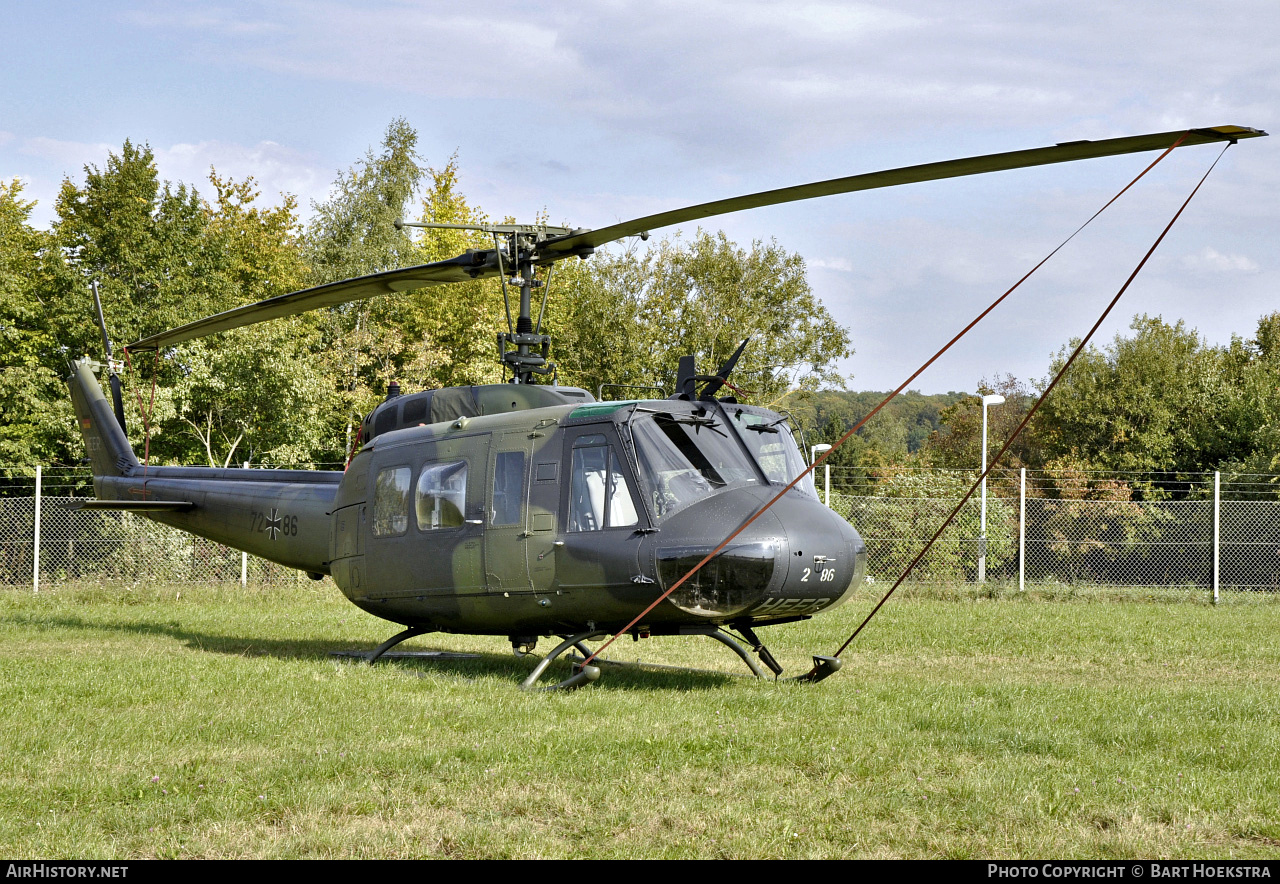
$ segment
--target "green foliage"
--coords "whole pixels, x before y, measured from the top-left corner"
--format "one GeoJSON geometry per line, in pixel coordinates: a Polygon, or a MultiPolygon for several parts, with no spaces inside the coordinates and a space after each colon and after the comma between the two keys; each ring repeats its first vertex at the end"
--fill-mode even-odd
{"type": "Polygon", "coordinates": [[[1244,341],[1234,338],[1225,357],[1230,370],[1223,427],[1227,429],[1221,435],[1235,443],[1223,446],[1221,468],[1229,481],[1256,480],[1261,474],[1272,487],[1270,491],[1257,490],[1258,496],[1280,497],[1280,425],[1280,311],[1260,318],[1254,339],[1244,341]]]}
{"type": "MultiPolygon", "coordinates": [[[[172,391],[175,409],[171,424],[178,422],[200,443],[202,458],[211,466],[229,466],[241,461],[277,464],[303,464],[317,460],[316,454],[337,448],[329,436],[325,405],[332,387],[318,370],[304,323],[295,318],[228,332],[220,347],[213,348],[196,341],[181,345],[174,357],[184,368],[172,391]]],[[[169,433],[180,429],[170,425],[169,433]]]]}
{"type": "Polygon", "coordinates": [[[699,231],[690,243],[668,237],[644,251],[600,252],[585,265],[565,267],[552,328],[556,355],[568,380],[594,391],[600,383],[654,385],[674,393],[679,356],[694,354],[700,374],[713,374],[748,336],[751,340],[730,379],[744,401],[777,406],[789,391],[844,383],[834,365],[852,353],[847,332],[839,327],[809,288],[802,259],[773,243],[754,242],[749,250],[736,246],[724,234],[699,231]]]}
{"type": "MultiPolygon", "coordinates": [[[[1172,324],[1144,315],[1134,319],[1131,338],[1118,337],[1104,350],[1088,347],[1050,395],[1036,420],[1046,468],[1059,463],[1081,463],[1092,469],[1133,472],[1166,471],[1184,473],[1208,471],[1222,467],[1234,472],[1273,472],[1280,462],[1276,461],[1280,406],[1280,355],[1274,346],[1280,313],[1261,319],[1255,340],[1235,339],[1229,347],[1209,346],[1181,321],[1172,324]]],[[[1142,493],[1159,496],[1163,491],[1155,482],[1142,493]]],[[[1052,367],[1055,373],[1068,354],[1065,347],[1052,367]]]]}
{"type": "MultiPolygon", "coordinates": [[[[913,390],[894,397],[852,437],[832,453],[826,462],[833,470],[832,480],[837,488],[860,489],[874,483],[893,467],[916,462],[927,440],[941,428],[945,410],[969,395],[955,392],[927,396],[913,390]]],[[[784,404],[804,429],[807,444],[834,444],[883,401],[887,393],[833,391],[829,390],[788,396],[784,404]]],[[[977,464],[976,456],[972,464],[964,464],[965,469],[977,464]]]]}
{"type": "MultiPolygon", "coordinates": [[[[244,303],[299,288],[307,274],[298,246],[296,203],[291,197],[275,208],[260,209],[252,179],[240,183],[211,174],[215,203],[205,202],[193,187],[159,182],[151,150],[126,141],[120,153],[110,155],[104,168],[86,167],[83,186],[64,181],[56,205],[58,216],[49,234],[39,234],[26,225],[30,209],[13,186],[0,195],[0,266],[5,277],[0,302],[0,330],[11,344],[0,391],[8,420],[0,438],[0,458],[9,463],[78,461],[84,450],[75,434],[63,377],[67,360],[83,354],[103,358],[89,291],[91,281],[99,281],[106,320],[120,343],[244,303]]],[[[132,440],[140,452],[148,446],[153,460],[226,462],[240,453],[264,453],[310,461],[328,433],[317,400],[318,385],[312,352],[320,347],[314,320],[303,319],[244,335],[191,342],[167,359],[130,359],[125,404],[132,440]],[[308,421],[301,430],[292,425],[298,416],[308,421]],[[280,406],[299,410],[292,416],[280,406]]]]}
{"type": "MultiPolygon", "coordinates": [[[[410,387],[425,388],[500,382],[505,379],[495,351],[496,332],[507,327],[502,306],[501,283],[495,278],[435,287],[416,292],[394,302],[386,298],[379,304],[387,309],[379,319],[400,329],[403,345],[395,358],[396,372],[410,387]]],[[[430,167],[426,171],[427,186],[422,201],[422,222],[480,225],[490,222],[481,210],[470,205],[458,187],[457,157],[453,156],[442,170],[430,167]]],[[[424,263],[456,257],[468,249],[493,248],[493,238],[476,231],[436,228],[426,229],[416,242],[417,260],[424,263]]]]}
{"type": "Polygon", "coordinates": [[[40,286],[42,271],[52,245],[51,237],[29,225],[34,202],[22,199],[23,186],[19,180],[6,184],[0,181],[0,414],[0,463],[8,467],[68,462],[84,455],[71,431],[71,410],[62,383],[50,364],[62,355],[59,331],[40,286]]]}
{"type": "Polygon", "coordinates": [[[160,183],[150,147],[137,148],[128,140],[119,155],[110,154],[105,170],[87,166],[85,185],[79,188],[66,179],[57,198],[54,233],[65,262],[53,281],[69,313],[79,313],[82,345],[90,346],[97,335],[92,323],[82,320],[93,308],[84,309],[89,281],[99,280],[104,311],[113,329],[122,329],[134,339],[185,323],[192,317],[225,310],[236,302],[237,291],[232,278],[225,271],[220,250],[208,247],[207,233],[211,212],[193,187],[160,183]]]}
{"type": "MultiPolygon", "coordinates": [[[[318,356],[335,387],[335,402],[350,435],[353,425],[380,400],[390,380],[401,381],[406,390],[501,380],[494,362],[493,336],[499,323],[495,280],[429,288],[394,298],[381,297],[333,308],[323,316],[325,344],[318,356]]],[[[456,158],[439,170],[425,166],[416,151],[417,133],[401,119],[388,126],[379,152],[370,150],[362,161],[338,178],[328,201],[315,206],[315,215],[304,239],[304,255],[311,268],[310,283],[315,284],[453,257],[469,248],[493,245],[469,231],[430,230],[416,242],[394,222],[410,216],[410,206],[426,178],[430,181],[423,197],[423,220],[445,223],[482,223],[486,217],[458,192],[456,158]]]]}
{"type": "Polygon", "coordinates": [[[1014,377],[1007,375],[992,381],[980,382],[977,395],[964,397],[945,408],[939,415],[941,427],[930,436],[922,458],[931,465],[952,469],[980,469],[982,462],[983,395],[995,394],[1004,396],[1005,402],[987,406],[987,464],[996,463],[1001,469],[1012,470],[1041,463],[1034,426],[1030,426],[1021,433],[997,464],[996,456],[1021,424],[1037,397],[1014,377]]]}
{"type": "Polygon", "coordinates": [[[310,269],[310,284],[315,285],[415,264],[416,250],[408,234],[395,227],[395,222],[407,216],[406,209],[416,192],[424,170],[416,150],[418,138],[416,131],[402,119],[396,119],[387,127],[380,152],[370,149],[362,160],[339,176],[334,183],[329,199],[313,206],[313,217],[304,242],[304,256],[310,269]]]}

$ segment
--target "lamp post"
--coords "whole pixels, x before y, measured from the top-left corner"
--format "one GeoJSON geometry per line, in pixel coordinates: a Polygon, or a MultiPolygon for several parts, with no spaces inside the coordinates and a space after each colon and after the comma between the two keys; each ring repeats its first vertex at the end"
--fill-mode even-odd
{"type": "MultiPolygon", "coordinates": [[[[830,506],[830,465],[824,462],[825,505],[830,506]]],[[[811,465],[815,461],[818,453],[830,451],[833,445],[825,443],[816,444],[811,447],[811,465]]]]}
{"type": "MultiPolygon", "coordinates": [[[[977,579],[979,583],[985,583],[986,536],[986,479],[985,474],[981,481],[980,529],[977,572],[977,579]]],[[[981,396],[983,409],[982,436],[982,457],[980,472],[985,473],[987,469],[987,433],[988,421],[987,410],[990,405],[997,405],[1005,402],[1005,397],[995,394],[981,396]]]]}

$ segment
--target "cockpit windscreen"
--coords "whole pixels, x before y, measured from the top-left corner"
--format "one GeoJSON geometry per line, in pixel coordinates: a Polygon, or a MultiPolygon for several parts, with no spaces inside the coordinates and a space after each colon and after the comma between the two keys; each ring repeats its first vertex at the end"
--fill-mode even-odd
{"type": "Polygon", "coordinates": [[[714,412],[677,412],[673,413],[637,413],[631,424],[641,480],[658,520],[662,520],[712,492],[728,487],[759,482],[758,475],[747,455],[722,416],[714,412]]]}

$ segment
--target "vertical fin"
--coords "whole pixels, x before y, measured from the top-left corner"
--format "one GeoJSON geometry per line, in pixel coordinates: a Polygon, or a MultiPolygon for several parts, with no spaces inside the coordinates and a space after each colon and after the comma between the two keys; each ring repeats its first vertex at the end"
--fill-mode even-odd
{"type": "Polygon", "coordinates": [[[89,362],[83,360],[72,364],[68,383],[78,426],[84,439],[95,476],[127,476],[132,474],[140,465],[121,427],[115,418],[89,362]]]}

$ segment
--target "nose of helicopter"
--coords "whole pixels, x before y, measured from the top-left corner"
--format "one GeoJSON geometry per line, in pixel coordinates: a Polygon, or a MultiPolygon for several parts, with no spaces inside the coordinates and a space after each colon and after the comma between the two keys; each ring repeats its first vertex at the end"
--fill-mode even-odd
{"type": "MultiPolygon", "coordinates": [[[[747,618],[757,622],[811,615],[842,603],[866,574],[866,546],[851,524],[814,498],[795,491],[787,493],[729,543],[720,553],[674,591],[668,599],[682,610],[711,618],[747,618]]],[[[723,541],[724,537],[772,498],[776,490],[752,486],[721,492],[679,513],[660,531],[655,550],[657,575],[664,590],[669,589],[723,541]]]]}

